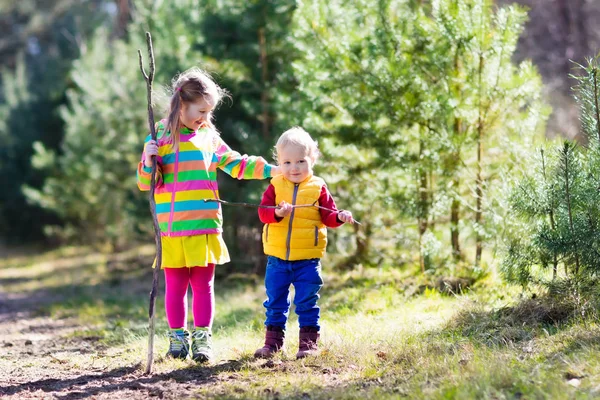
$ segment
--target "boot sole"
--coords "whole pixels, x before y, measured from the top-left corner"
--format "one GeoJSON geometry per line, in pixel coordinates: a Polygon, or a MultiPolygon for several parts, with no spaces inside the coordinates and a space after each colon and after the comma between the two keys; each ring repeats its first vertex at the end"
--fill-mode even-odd
{"type": "Polygon", "coordinates": [[[192,360],[198,363],[205,363],[210,361],[210,357],[207,355],[203,354],[199,354],[192,357],[192,360]]]}
{"type": "Polygon", "coordinates": [[[165,356],[166,358],[177,359],[186,360],[189,354],[190,353],[171,353],[167,352],[165,356]]]}
{"type": "Polygon", "coordinates": [[[255,352],[254,357],[254,358],[263,359],[270,359],[274,357],[275,355],[275,353],[267,355],[265,354],[256,354],[255,352]]]}
{"type": "Polygon", "coordinates": [[[312,351],[310,352],[309,352],[301,354],[296,354],[296,359],[301,359],[309,357],[317,356],[318,354],[318,352],[316,351],[312,351]]]}

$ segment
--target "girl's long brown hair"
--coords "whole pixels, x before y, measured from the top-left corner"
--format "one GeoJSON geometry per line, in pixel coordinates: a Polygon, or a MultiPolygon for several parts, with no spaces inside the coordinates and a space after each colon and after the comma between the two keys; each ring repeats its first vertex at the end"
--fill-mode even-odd
{"type": "MultiPolygon", "coordinates": [[[[178,149],[180,141],[180,130],[182,126],[180,115],[184,103],[193,103],[203,99],[213,104],[215,109],[220,104],[224,97],[229,97],[228,93],[216,84],[214,80],[204,71],[198,68],[192,68],[176,76],[173,80],[171,88],[172,92],[167,113],[168,117],[166,123],[165,130],[170,132],[169,141],[175,150],[178,149]]],[[[216,131],[212,120],[213,114],[212,110],[207,121],[210,127],[216,131]]]]}

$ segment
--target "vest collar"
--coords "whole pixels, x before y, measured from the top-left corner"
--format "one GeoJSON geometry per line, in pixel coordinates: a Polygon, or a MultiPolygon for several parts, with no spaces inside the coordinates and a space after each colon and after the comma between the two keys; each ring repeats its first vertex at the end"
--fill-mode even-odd
{"type": "MultiPolygon", "coordinates": [[[[299,185],[304,184],[308,182],[313,178],[313,174],[309,174],[302,182],[298,183],[299,185]]],[[[282,175],[284,181],[292,185],[294,185],[297,183],[292,182],[287,179],[282,175]]]]}

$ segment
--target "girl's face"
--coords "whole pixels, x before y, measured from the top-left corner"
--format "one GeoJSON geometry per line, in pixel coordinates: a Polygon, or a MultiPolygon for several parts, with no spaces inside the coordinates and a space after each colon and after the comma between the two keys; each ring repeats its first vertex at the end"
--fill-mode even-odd
{"type": "Polygon", "coordinates": [[[305,149],[299,146],[291,144],[289,144],[278,150],[278,160],[281,172],[286,179],[294,183],[302,183],[307,177],[313,173],[313,161],[306,153],[305,149]]]}
{"type": "Polygon", "coordinates": [[[180,114],[180,118],[183,125],[192,130],[195,131],[203,124],[208,122],[210,118],[210,114],[214,108],[214,103],[211,97],[207,96],[206,98],[201,98],[197,101],[192,103],[188,102],[184,102],[180,114]]]}

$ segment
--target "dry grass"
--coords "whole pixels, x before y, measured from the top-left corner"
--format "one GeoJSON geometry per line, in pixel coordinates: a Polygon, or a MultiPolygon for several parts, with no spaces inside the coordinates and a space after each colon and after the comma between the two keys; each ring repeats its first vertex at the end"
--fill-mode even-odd
{"type": "Polygon", "coordinates": [[[545,296],[520,300],[518,288],[503,286],[490,277],[462,296],[444,295],[435,288],[418,289],[425,283],[409,271],[381,268],[326,275],[321,301],[323,326],[320,356],[299,361],[294,359],[297,344],[298,320],[291,315],[284,352],[270,361],[256,360],[251,356],[263,340],[263,288],[255,276],[218,277],[217,283],[217,310],[214,329],[216,361],[201,367],[189,361],[166,360],[162,355],[167,347],[162,301],[158,302],[156,357],[153,376],[143,376],[147,338],[147,297],[151,279],[148,266],[152,251],[144,248],[109,257],[76,249],[1,261],[0,281],[2,285],[0,317],[0,395],[10,398],[158,398],[299,399],[492,398],[593,398],[600,395],[600,330],[595,315],[581,315],[581,305],[564,298],[562,303],[545,296]]]}

